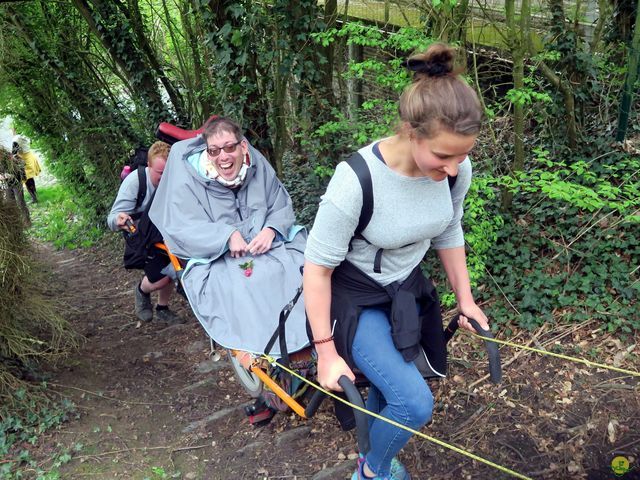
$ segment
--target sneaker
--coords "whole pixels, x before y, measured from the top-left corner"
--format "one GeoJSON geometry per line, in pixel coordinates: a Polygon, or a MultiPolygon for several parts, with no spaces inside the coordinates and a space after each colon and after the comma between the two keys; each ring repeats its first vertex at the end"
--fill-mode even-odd
{"type": "Polygon", "coordinates": [[[390,480],[411,480],[410,476],[404,465],[396,458],[398,457],[393,457],[391,462],[390,471],[390,480]]]}
{"type": "Polygon", "coordinates": [[[370,479],[364,475],[363,470],[365,459],[363,455],[360,455],[357,462],[357,467],[350,480],[390,480],[387,478],[382,477],[376,476],[370,479]]]}
{"type": "Polygon", "coordinates": [[[362,471],[363,466],[364,462],[364,458],[361,454],[357,461],[357,466],[355,471],[352,475],[351,480],[361,480],[365,479],[364,475],[362,471]]]}
{"type": "Polygon", "coordinates": [[[164,309],[158,310],[157,308],[155,313],[157,321],[164,322],[168,324],[178,324],[187,323],[184,319],[176,314],[172,310],[168,309],[164,309]]]}
{"type": "MultiPolygon", "coordinates": [[[[411,478],[403,464],[395,457],[391,461],[390,475],[387,477],[381,477],[377,476],[370,480],[411,480],[411,478]]],[[[361,454],[358,459],[357,468],[350,480],[368,480],[368,477],[364,476],[363,470],[365,459],[361,454]]]]}
{"type": "Polygon", "coordinates": [[[150,322],[153,318],[153,311],[150,296],[150,294],[146,294],[140,291],[139,286],[134,287],[135,295],[135,313],[137,317],[141,320],[145,322],[150,322]]]}

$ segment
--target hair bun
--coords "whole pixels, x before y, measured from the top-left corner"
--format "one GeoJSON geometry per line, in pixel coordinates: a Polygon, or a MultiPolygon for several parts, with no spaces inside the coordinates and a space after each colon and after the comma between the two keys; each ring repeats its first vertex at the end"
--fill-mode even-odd
{"type": "Polygon", "coordinates": [[[426,51],[412,56],[404,62],[404,66],[415,73],[414,77],[416,80],[424,76],[433,78],[436,77],[443,77],[453,73],[455,53],[455,49],[448,45],[441,43],[433,43],[426,51]]]}
{"type": "Polygon", "coordinates": [[[404,65],[409,70],[420,74],[424,74],[430,77],[441,77],[449,74],[452,70],[449,64],[432,60],[427,60],[412,58],[405,61],[404,65]]]}

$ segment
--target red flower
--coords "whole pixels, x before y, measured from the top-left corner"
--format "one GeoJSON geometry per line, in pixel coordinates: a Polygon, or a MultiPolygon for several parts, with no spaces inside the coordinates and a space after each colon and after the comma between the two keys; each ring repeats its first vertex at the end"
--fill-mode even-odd
{"type": "Polygon", "coordinates": [[[243,271],[243,272],[246,277],[250,277],[252,275],[253,267],[253,259],[250,260],[239,265],[239,266],[243,271]]]}

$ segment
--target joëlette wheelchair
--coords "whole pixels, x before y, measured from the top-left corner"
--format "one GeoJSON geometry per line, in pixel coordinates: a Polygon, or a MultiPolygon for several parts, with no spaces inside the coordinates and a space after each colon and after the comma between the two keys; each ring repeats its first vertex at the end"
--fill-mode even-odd
{"type": "MultiPolygon", "coordinates": [[[[280,315],[278,328],[269,341],[265,350],[267,354],[276,339],[280,338],[280,351],[285,352],[280,360],[274,365],[262,357],[258,357],[246,352],[235,350],[228,351],[228,356],[236,377],[250,396],[256,399],[255,404],[244,409],[253,425],[260,425],[268,422],[276,411],[292,410],[302,418],[312,418],[327,394],[318,390],[312,391],[308,384],[289,374],[279,366],[279,362],[298,373],[305,378],[311,379],[315,378],[315,353],[311,347],[290,354],[286,353],[284,330],[288,316],[302,292],[301,287],[294,298],[283,309],[280,315]]],[[[185,130],[164,122],[158,126],[155,134],[157,138],[170,144],[197,136],[205,127],[195,130],[185,130]]],[[[350,403],[364,409],[364,403],[358,388],[368,387],[368,380],[355,370],[356,379],[353,384],[345,375],[338,381],[350,403]]],[[[353,409],[359,452],[369,451],[368,416],[360,410],[353,409]]],[[[486,340],[485,344],[488,354],[490,379],[494,383],[499,383],[501,379],[501,367],[499,353],[496,343],[486,340]]],[[[181,281],[185,260],[176,258],[162,242],[154,245],[167,254],[176,273],[176,287],[178,292],[185,296],[181,281]]],[[[423,352],[414,362],[425,379],[441,378],[430,367],[423,352]]],[[[444,333],[447,343],[458,329],[458,316],[449,323],[444,333]]],[[[483,330],[475,320],[471,319],[472,324],[481,337],[493,339],[491,332],[483,330]]],[[[341,423],[342,429],[349,429],[355,425],[349,423],[341,423]]]]}

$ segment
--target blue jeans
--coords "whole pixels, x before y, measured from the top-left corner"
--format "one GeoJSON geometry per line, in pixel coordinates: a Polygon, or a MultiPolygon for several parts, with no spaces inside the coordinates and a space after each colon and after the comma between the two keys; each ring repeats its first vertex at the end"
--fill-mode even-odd
{"type": "MultiPolygon", "coordinates": [[[[366,404],[367,409],[414,429],[418,430],[430,420],[433,408],[433,396],[426,382],[412,362],[406,362],[393,343],[387,310],[368,308],[362,310],[352,347],[352,356],[356,365],[371,383],[366,404]]],[[[389,475],[391,460],[410,439],[412,433],[370,416],[369,427],[370,451],[366,453],[366,463],[380,478],[389,475]]]]}

